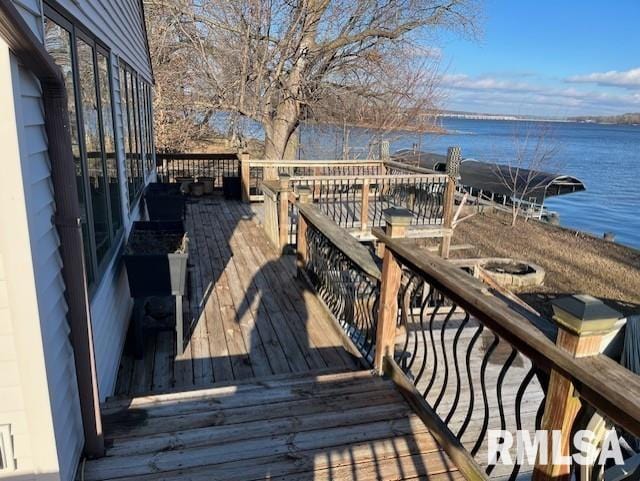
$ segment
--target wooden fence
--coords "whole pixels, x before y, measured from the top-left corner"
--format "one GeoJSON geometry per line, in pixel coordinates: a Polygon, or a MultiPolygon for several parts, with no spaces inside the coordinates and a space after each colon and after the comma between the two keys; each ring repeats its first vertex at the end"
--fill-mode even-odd
{"type": "MultiPolygon", "coordinates": [[[[640,436],[640,378],[599,352],[605,331],[589,331],[586,324],[575,330],[559,325],[555,343],[532,325],[530,321],[501,299],[489,293],[489,287],[454,265],[424,250],[417,252],[414,245],[406,239],[407,217],[390,211],[385,229],[373,231],[384,246],[382,266],[368,249],[354,241],[314,205],[301,203],[298,207],[300,216],[297,239],[299,274],[310,283],[349,339],[377,371],[391,377],[467,479],[514,479],[532,475],[535,480],[567,479],[572,469],[580,473],[580,479],[600,479],[597,473],[611,467],[596,464],[576,466],[550,463],[504,465],[487,459],[489,429],[513,432],[521,429],[559,431],[564,456],[576,453],[569,450],[570,440],[577,429],[591,429],[597,433],[593,442],[596,452],[600,449],[607,429],[613,429],[633,445],[640,436]]],[[[624,453],[632,464],[638,453],[624,453]]]]}

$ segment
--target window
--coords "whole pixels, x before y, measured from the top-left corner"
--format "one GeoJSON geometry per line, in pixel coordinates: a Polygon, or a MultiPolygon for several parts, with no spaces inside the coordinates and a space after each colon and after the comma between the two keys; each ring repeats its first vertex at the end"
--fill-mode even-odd
{"type": "Polygon", "coordinates": [[[133,206],[144,188],[144,179],[153,169],[153,149],[151,119],[151,86],[139,76],[134,70],[125,63],[121,61],[120,72],[120,84],[123,118],[129,199],[130,206],[133,206]]]}
{"type": "Polygon", "coordinates": [[[15,471],[16,468],[13,444],[13,438],[10,424],[0,425],[0,472],[5,472],[15,471]]]}
{"type": "Polygon", "coordinates": [[[50,8],[46,6],[45,31],[45,46],[64,73],[68,94],[73,156],[76,163],[76,178],[81,209],[81,219],[88,280],[93,285],[106,265],[123,232],[121,196],[117,160],[111,82],[110,55],[107,49],[99,44],[96,40],[50,8]]]}
{"type": "Polygon", "coordinates": [[[72,150],[76,166],[76,180],[81,212],[81,223],[85,257],[87,261],[87,275],[91,281],[93,277],[93,266],[90,261],[90,243],[87,210],[84,185],[83,166],[81,159],[78,129],[78,123],[75,98],[75,77],[74,77],[71,41],[71,32],[55,23],[46,19],[45,24],[45,46],[63,72],[67,91],[72,150]]]}
{"type": "Polygon", "coordinates": [[[100,81],[99,87],[102,110],[104,147],[105,151],[107,182],[109,198],[112,207],[111,211],[112,235],[116,235],[118,231],[122,228],[122,220],[121,197],[114,128],[111,91],[107,79],[110,79],[110,74],[108,55],[98,50],[97,58],[100,81]]]}

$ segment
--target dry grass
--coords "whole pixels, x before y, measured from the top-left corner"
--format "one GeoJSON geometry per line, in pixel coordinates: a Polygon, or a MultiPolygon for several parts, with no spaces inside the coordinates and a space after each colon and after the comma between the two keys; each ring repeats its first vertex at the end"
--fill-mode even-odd
{"type": "Polygon", "coordinates": [[[540,222],[519,220],[515,227],[510,227],[510,219],[502,213],[492,212],[477,215],[459,224],[455,231],[453,244],[472,244],[474,249],[454,252],[454,257],[504,257],[517,258],[538,264],[546,270],[545,285],[517,294],[545,315],[550,316],[549,300],[557,295],[580,293],[586,293],[602,299],[605,303],[627,315],[640,312],[640,251],[605,241],[583,233],[579,233],[540,222]]]}

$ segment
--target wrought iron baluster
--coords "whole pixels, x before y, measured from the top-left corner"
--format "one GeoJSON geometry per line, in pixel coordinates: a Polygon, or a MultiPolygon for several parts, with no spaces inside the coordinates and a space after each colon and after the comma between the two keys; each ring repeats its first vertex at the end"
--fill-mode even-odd
{"type": "Polygon", "coordinates": [[[482,427],[477,439],[476,443],[470,452],[471,452],[472,456],[475,456],[483,443],[485,435],[487,431],[489,420],[489,408],[486,381],[486,372],[489,360],[490,357],[497,347],[500,341],[499,337],[492,332],[494,339],[492,343],[487,350],[483,359],[480,371],[481,379],[481,388],[484,406],[484,414],[482,427]]]}
{"type": "Polygon", "coordinates": [[[469,385],[469,404],[465,418],[456,435],[457,439],[461,439],[465,432],[472,418],[475,401],[474,385],[471,370],[471,365],[470,361],[472,352],[476,342],[480,336],[484,329],[484,325],[480,323],[468,346],[465,359],[468,387],[469,385]]]}
{"type": "MultiPolygon", "coordinates": [[[[522,400],[525,392],[535,375],[535,367],[532,365],[522,381],[516,394],[515,403],[515,410],[516,430],[519,431],[522,429],[522,400]]],[[[521,464],[515,463],[509,478],[509,481],[514,481],[516,478],[521,468],[521,464]]],[[[544,407],[544,401],[540,404],[544,407]]]]}
{"type": "Polygon", "coordinates": [[[445,342],[446,327],[457,307],[454,303],[443,321],[441,331],[441,346],[443,354],[444,376],[441,390],[436,400],[433,405],[433,409],[437,410],[438,407],[443,398],[448,384],[449,370],[449,366],[447,352],[445,342]]]}
{"type": "Polygon", "coordinates": [[[453,402],[444,422],[448,425],[456,410],[458,405],[461,393],[461,376],[458,357],[458,347],[461,334],[469,322],[470,318],[469,314],[465,312],[465,317],[458,328],[453,341],[452,347],[454,355],[454,366],[456,377],[456,390],[453,402]]]}

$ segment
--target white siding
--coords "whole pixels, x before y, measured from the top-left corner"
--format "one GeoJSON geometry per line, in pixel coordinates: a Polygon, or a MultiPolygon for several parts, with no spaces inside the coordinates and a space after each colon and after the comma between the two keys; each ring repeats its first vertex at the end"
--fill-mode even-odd
{"type": "Polygon", "coordinates": [[[105,44],[111,48],[114,53],[122,58],[133,67],[150,82],[152,76],[150,62],[147,50],[140,0],[59,0],[58,3],[63,7],[90,31],[94,35],[105,44]]]}
{"type": "MultiPolygon", "coordinates": [[[[14,326],[23,326],[22,313],[10,309],[11,292],[22,292],[19,287],[6,288],[16,280],[7,276],[2,259],[4,245],[0,244],[0,391],[0,424],[11,424],[16,457],[21,476],[35,471],[34,479],[73,479],[82,449],[83,437],[72,348],[69,341],[69,329],[61,270],[62,264],[58,251],[59,241],[52,219],[55,209],[40,88],[34,76],[19,66],[16,58],[12,57],[13,97],[16,115],[16,132],[19,138],[19,169],[24,195],[10,200],[21,204],[25,208],[31,258],[23,263],[34,265],[27,278],[35,288],[32,319],[39,332],[28,339],[32,346],[21,343],[14,326]],[[25,355],[40,361],[47,376],[38,384],[21,360],[25,355]],[[50,409],[43,408],[43,401],[50,409]]],[[[58,2],[92,33],[111,49],[116,127],[122,190],[122,209],[127,233],[139,214],[138,207],[128,214],[119,87],[117,79],[119,58],[123,59],[150,81],[151,72],[138,0],[76,2],[72,0],[58,2]]],[[[113,258],[91,300],[91,309],[99,387],[102,400],[110,395],[114,388],[131,309],[126,273],[120,260],[113,258]]],[[[38,38],[42,38],[42,3],[38,0],[13,0],[21,13],[38,38]]]]}
{"type": "MultiPolygon", "coordinates": [[[[0,218],[2,226],[12,225],[7,216],[14,216],[22,210],[25,222],[22,247],[27,258],[22,260],[25,271],[15,275],[17,262],[12,245],[21,238],[17,232],[0,231],[0,374],[0,424],[10,423],[20,475],[38,472],[32,479],[72,480],[82,451],[83,435],[73,354],[70,343],[58,236],[53,221],[55,207],[40,87],[36,78],[20,66],[16,57],[9,55],[5,44],[0,41],[0,59],[5,56],[5,74],[9,73],[8,93],[2,90],[13,111],[0,110],[0,127],[6,136],[14,133],[16,148],[13,158],[5,152],[4,160],[15,164],[14,184],[19,181],[19,195],[12,195],[12,189],[3,189],[2,183],[11,181],[11,176],[0,176],[0,218]],[[27,317],[34,324],[26,337],[27,317]],[[32,300],[24,286],[32,286],[32,300]],[[42,370],[40,382],[34,374],[42,370]]],[[[139,0],[94,0],[90,1],[60,0],[60,4],[111,50],[117,144],[126,239],[133,221],[141,217],[138,205],[129,214],[118,76],[120,57],[150,81],[151,73],[139,0]]],[[[91,299],[91,312],[100,396],[103,400],[113,392],[129,320],[132,302],[129,296],[126,274],[121,260],[116,257],[110,263],[91,299]]],[[[42,4],[40,0],[13,0],[21,14],[38,38],[42,38],[42,4]]],[[[0,88],[4,79],[0,70],[0,88]]]]}
{"type": "MultiPolygon", "coordinates": [[[[77,2],[73,0],[62,0],[57,2],[86,29],[94,35],[111,50],[112,77],[111,82],[114,95],[115,118],[116,124],[115,132],[117,145],[122,199],[122,207],[126,238],[133,222],[141,217],[139,204],[129,211],[128,200],[119,79],[119,62],[121,58],[150,81],[151,71],[139,0],[120,0],[116,2],[105,0],[93,0],[89,2],[77,2]]],[[[114,392],[119,364],[127,331],[132,306],[125,269],[120,259],[111,259],[110,264],[100,279],[91,299],[91,314],[100,398],[104,400],[114,392]]]]}
{"type": "Polygon", "coordinates": [[[59,253],[59,239],[52,221],[55,209],[47,148],[42,102],[37,81],[30,72],[20,68],[19,80],[20,98],[23,118],[20,144],[32,254],[44,350],[56,441],[62,479],[72,479],[83,443],[83,437],[73,353],[69,340],[69,325],[67,321],[67,307],[64,297],[64,284],[61,271],[62,263],[59,253]]]}
{"type": "MultiPolygon", "coordinates": [[[[77,462],[82,434],[78,420],[73,361],[65,329],[66,323],[62,284],[60,280],[60,260],[57,256],[57,237],[51,223],[53,208],[44,137],[42,108],[38,82],[20,66],[17,58],[10,53],[5,43],[0,41],[0,139],[4,152],[0,191],[0,280],[0,396],[0,424],[10,424],[18,475],[23,479],[59,479],[61,475],[71,480],[77,462]],[[38,293],[47,291],[49,298],[43,298],[38,293]],[[69,451],[64,455],[58,448],[69,451]]],[[[22,8],[23,15],[33,15],[32,10],[22,8]]]]}
{"type": "Polygon", "coordinates": [[[30,445],[26,409],[24,403],[18,357],[15,346],[13,325],[9,302],[6,275],[2,253],[0,251],[0,371],[2,375],[0,379],[0,425],[10,424],[14,450],[14,456],[18,463],[17,468],[22,472],[28,473],[32,471],[34,463],[30,445]]]}
{"type": "MultiPolygon", "coordinates": [[[[73,479],[83,445],[83,434],[72,347],[69,341],[69,326],[66,315],[67,308],[64,296],[64,284],[61,273],[62,263],[59,253],[59,239],[52,221],[55,211],[53,192],[47,148],[48,143],[44,127],[44,115],[39,84],[36,78],[22,67],[18,67],[18,78],[14,85],[20,142],[20,152],[31,247],[33,267],[45,362],[58,461],[61,479],[73,479]]],[[[23,15],[38,37],[42,39],[42,27],[41,4],[36,0],[20,0],[19,6],[23,15]]]]}
{"type": "Polygon", "coordinates": [[[100,396],[102,401],[112,394],[114,390],[121,356],[127,331],[132,304],[128,288],[127,276],[122,261],[116,257],[106,272],[99,288],[93,297],[91,304],[91,310],[95,352],[100,396]]]}

